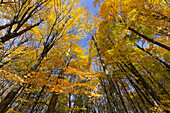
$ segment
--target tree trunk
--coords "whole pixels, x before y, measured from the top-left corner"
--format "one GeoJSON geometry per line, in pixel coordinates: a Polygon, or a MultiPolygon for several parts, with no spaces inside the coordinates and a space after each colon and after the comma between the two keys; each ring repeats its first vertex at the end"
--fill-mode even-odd
{"type": "Polygon", "coordinates": [[[128,31],[129,30],[142,37],[146,40],[155,44],[169,51],[170,51],[170,47],[167,46],[152,39],[151,39],[144,35],[134,29],[130,27],[128,27],[128,31]]]}
{"type": "Polygon", "coordinates": [[[135,105],[129,94],[129,92],[127,91],[125,86],[124,85],[122,80],[120,80],[120,82],[124,89],[126,94],[127,94],[127,99],[131,101],[130,102],[132,105],[132,109],[136,111],[137,112],[139,111],[137,110],[135,105]]]}
{"type": "Polygon", "coordinates": [[[5,109],[9,107],[8,106],[13,100],[19,91],[23,89],[25,87],[19,86],[15,86],[7,95],[2,101],[0,104],[0,113],[6,113],[4,112],[8,109],[5,109]]]}
{"type": "Polygon", "coordinates": [[[103,81],[101,77],[99,77],[100,83],[103,89],[105,94],[106,94],[106,97],[110,110],[111,113],[114,113],[114,111],[111,105],[111,101],[110,101],[108,92],[103,81]]]}
{"type": "Polygon", "coordinates": [[[41,90],[36,99],[35,98],[35,103],[34,101],[33,106],[30,113],[33,113],[34,110],[40,97],[41,97],[41,95],[43,92],[45,88],[45,85],[44,85],[41,90]]]}
{"type": "MultiPolygon", "coordinates": [[[[3,110],[5,110],[15,97],[16,93],[17,95],[18,93],[21,89],[21,93],[22,91],[25,87],[24,86],[20,86],[19,88],[19,86],[15,86],[7,95],[0,104],[1,108],[0,109],[0,113],[6,112],[3,110]]],[[[44,46],[44,49],[39,58],[38,59],[37,63],[36,63],[32,66],[28,72],[37,71],[38,70],[38,66],[40,65],[42,60],[43,60],[46,55],[50,50],[53,46],[53,44],[48,44],[46,48],[44,46]]]]}
{"type": "Polygon", "coordinates": [[[157,81],[147,69],[143,66],[144,69],[154,81],[158,86],[160,89],[161,89],[169,96],[168,90],[167,92],[166,89],[157,81]]]}
{"type": "Polygon", "coordinates": [[[146,81],[142,76],[132,64],[133,63],[129,63],[129,65],[128,67],[125,63],[125,65],[135,76],[139,78],[139,80],[142,84],[146,91],[147,89],[148,92],[153,98],[156,102],[160,103],[161,99],[159,95],[158,96],[157,92],[154,91],[154,90],[146,81]]]}
{"type": "Polygon", "coordinates": [[[138,48],[151,56],[161,63],[164,64],[170,71],[170,65],[165,62],[156,56],[155,56],[148,51],[138,45],[137,46],[138,48]]]}
{"type": "Polygon", "coordinates": [[[113,96],[113,99],[117,105],[117,111],[120,113],[124,113],[124,109],[119,96],[117,93],[116,88],[113,86],[115,86],[109,73],[107,69],[102,56],[100,52],[100,50],[98,46],[96,41],[95,40],[93,36],[92,35],[92,40],[93,40],[98,53],[100,62],[103,68],[103,70],[109,82],[111,92],[113,96]]]}
{"type": "Polygon", "coordinates": [[[119,96],[123,105],[125,112],[128,113],[124,100],[120,90],[119,85],[117,81],[115,81],[118,91],[119,96]]]}
{"type": "Polygon", "coordinates": [[[52,97],[50,101],[49,106],[46,113],[54,113],[55,108],[58,98],[58,94],[53,93],[52,97]]]}
{"type": "MultiPolygon", "coordinates": [[[[128,78],[129,81],[135,89],[136,92],[140,98],[144,106],[145,106],[146,109],[149,112],[149,109],[147,104],[145,104],[145,101],[143,100],[143,97],[145,98],[146,101],[148,102],[148,104],[151,106],[154,107],[154,103],[148,99],[148,97],[141,91],[140,88],[133,82],[133,80],[129,77],[130,75],[127,75],[125,74],[125,75],[128,78]],[[142,93],[140,94],[140,93],[142,93]],[[142,97],[142,96],[144,96],[142,97]],[[142,94],[142,95],[141,95],[142,94]]],[[[119,68],[122,72],[128,72],[124,69],[124,67],[120,64],[120,66],[118,66],[119,68]]]]}

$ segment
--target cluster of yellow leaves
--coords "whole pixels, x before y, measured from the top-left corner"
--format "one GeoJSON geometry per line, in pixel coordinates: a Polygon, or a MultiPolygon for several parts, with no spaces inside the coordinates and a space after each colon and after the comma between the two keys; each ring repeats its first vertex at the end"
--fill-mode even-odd
{"type": "MultiPolygon", "coordinates": [[[[102,2],[101,8],[99,12],[101,18],[111,22],[112,23],[114,23],[115,18],[117,22],[121,22],[119,21],[125,22],[126,27],[133,25],[134,26],[135,24],[135,27],[144,27],[148,28],[150,27],[154,29],[146,29],[151,31],[146,34],[148,34],[155,33],[155,29],[157,31],[159,31],[165,28],[169,28],[168,25],[169,18],[168,17],[170,16],[168,12],[170,12],[169,7],[169,5],[163,0],[146,0],[148,1],[143,0],[137,1],[139,0],[128,0],[124,1],[114,0],[105,0],[103,4],[102,2]]],[[[164,44],[167,41],[166,36],[162,36],[162,39],[164,40],[164,44]]],[[[122,35],[123,30],[121,28],[120,30],[122,35]]],[[[167,31],[166,33],[168,34],[167,31]]]]}
{"type": "Polygon", "coordinates": [[[4,79],[9,81],[13,80],[15,80],[13,81],[24,83],[24,80],[16,74],[11,73],[3,70],[0,70],[0,75],[6,78],[4,79]]]}
{"type": "MultiPolygon", "coordinates": [[[[77,110],[81,110],[86,111],[88,109],[86,108],[80,108],[77,106],[73,106],[75,105],[71,106],[71,111],[77,110]]],[[[70,108],[65,108],[67,110],[70,108]]]]}

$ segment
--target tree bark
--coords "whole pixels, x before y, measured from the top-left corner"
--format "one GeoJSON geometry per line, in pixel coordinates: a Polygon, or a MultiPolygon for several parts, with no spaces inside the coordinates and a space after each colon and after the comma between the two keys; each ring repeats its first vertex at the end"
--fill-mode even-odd
{"type": "Polygon", "coordinates": [[[139,78],[139,80],[142,84],[146,91],[147,89],[148,93],[152,96],[155,101],[159,103],[161,100],[160,96],[157,94],[158,93],[154,91],[154,90],[146,81],[142,76],[132,64],[132,62],[131,64],[130,62],[128,67],[125,63],[125,65],[135,76],[139,78]]]}
{"type": "MultiPolygon", "coordinates": [[[[124,100],[120,90],[120,87],[117,81],[115,81],[118,91],[119,96],[123,105],[125,112],[128,113],[124,100]]],[[[137,109],[136,110],[137,112],[137,109]]]]}
{"type": "Polygon", "coordinates": [[[124,89],[126,94],[127,94],[128,101],[129,99],[131,104],[132,104],[132,109],[136,111],[137,113],[138,111],[133,101],[130,96],[128,91],[127,91],[125,86],[124,85],[122,80],[120,80],[120,82],[124,89]]]}
{"type": "MultiPolygon", "coordinates": [[[[149,105],[153,107],[154,105],[154,103],[148,99],[148,98],[142,91],[133,81],[130,77],[130,75],[126,75],[125,73],[125,75],[128,79],[131,84],[135,89],[135,90],[140,98],[143,104],[146,108],[148,110],[150,109],[148,107],[145,103],[145,102],[142,97],[143,96],[148,103],[149,105]],[[141,93],[141,94],[140,95],[140,93],[141,93]]],[[[119,65],[121,66],[118,66],[121,71],[123,72],[127,72],[121,64],[119,65]]]]}
{"type": "Polygon", "coordinates": [[[34,110],[40,97],[41,97],[41,95],[43,92],[45,88],[45,85],[44,85],[41,90],[36,99],[35,98],[35,103],[34,101],[33,106],[30,112],[31,113],[33,113],[34,110]]]}
{"type": "Polygon", "coordinates": [[[161,63],[164,64],[170,71],[170,65],[165,62],[156,56],[155,56],[148,51],[138,45],[137,46],[138,48],[151,56],[161,63]]]}
{"type": "Polygon", "coordinates": [[[108,92],[103,81],[101,77],[99,77],[100,83],[103,89],[105,94],[106,94],[106,98],[110,109],[111,111],[109,112],[114,113],[113,111],[114,111],[111,105],[111,101],[110,101],[108,92]]]}
{"type": "MultiPolygon", "coordinates": [[[[2,106],[0,109],[0,113],[2,112],[3,113],[4,111],[12,101],[15,97],[16,93],[17,95],[21,88],[21,92],[25,87],[26,86],[19,86],[21,87],[17,86],[13,88],[7,95],[0,104],[0,106],[2,106]]],[[[34,64],[28,72],[37,71],[38,67],[41,63],[41,62],[44,58],[46,55],[50,50],[53,46],[53,44],[48,44],[46,49],[44,46],[44,49],[39,58],[37,62],[37,63],[34,64]]]]}
{"type": "Polygon", "coordinates": [[[158,82],[148,70],[143,66],[144,69],[154,81],[158,86],[161,90],[162,89],[169,97],[169,94],[167,90],[158,82]]]}
{"type": "Polygon", "coordinates": [[[48,109],[46,113],[54,113],[54,111],[58,98],[58,94],[53,93],[52,97],[50,101],[48,109]]]}
{"type": "Polygon", "coordinates": [[[124,111],[124,109],[119,96],[117,92],[115,87],[113,86],[115,86],[109,73],[107,69],[102,56],[100,52],[100,50],[94,37],[92,35],[92,39],[94,43],[98,53],[100,62],[103,68],[103,70],[109,82],[110,87],[112,95],[113,95],[113,99],[117,105],[117,110],[119,113],[123,113],[124,111]]]}
{"type": "Polygon", "coordinates": [[[15,86],[7,95],[2,101],[0,104],[1,108],[0,106],[0,113],[5,113],[6,109],[8,106],[13,100],[19,91],[23,89],[23,87],[21,86],[15,86]]]}
{"type": "MultiPolygon", "coordinates": [[[[55,92],[53,92],[52,98],[51,98],[48,109],[47,108],[47,113],[53,113],[56,105],[59,94],[55,94],[55,92]]],[[[72,58],[72,56],[69,60],[69,56],[71,49],[71,45],[73,44],[70,44],[69,48],[66,55],[66,60],[65,61],[66,69],[69,65],[70,61],[72,58]],[[67,61],[68,61],[68,62],[67,63],[67,61]]],[[[58,76],[58,80],[59,78],[62,79],[65,77],[62,77],[62,75],[64,71],[63,69],[59,72],[58,76]]],[[[57,82],[56,84],[58,84],[57,82]]]]}
{"type": "Polygon", "coordinates": [[[129,30],[142,37],[146,40],[153,43],[154,44],[155,44],[169,51],[170,51],[170,47],[167,46],[152,39],[151,39],[144,35],[139,32],[131,27],[128,27],[128,31],[129,30]]]}

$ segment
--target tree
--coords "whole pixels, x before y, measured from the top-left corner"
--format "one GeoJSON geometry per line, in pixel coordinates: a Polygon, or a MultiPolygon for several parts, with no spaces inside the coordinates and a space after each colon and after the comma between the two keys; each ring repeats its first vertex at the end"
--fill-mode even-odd
{"type": "Polygon", "coordinates": [[[169,113],[169,77],[170,65],[169,54],[169,13],[169,4],[167,0],[143,0],[139,1],[131,0],[122,1],[118,0],[94,0],[94,6],[100,5],[99,13],[92,17],[92,15],[84,5],[84,1],[74,0],[0,0],[0,14],[2,18],[0,28],[0,40],[1,44],[0,49],[0,86],[0,112],[4,113],[7,112],[36,113],[43,112],[55,113],[59,112],[64,113],[70,112],[81,113],[83,112],[92,113],[104,112],[109,113],[125,113],[134,112],[141,113],[164,112],[169,113]]]}
{"type": "MultiPolygon", "coordinates": [[[[30,65],[22,70],[18,68],[18,71],[10,69],[9,65],[13,66],[18,65],[15,60],[7,66],[2,69],[7,69],[5,68],[7,67],[11,72],[16,73],[20,75],[16,75],[22,78],[20,82],[21,82],[19,86],[19,84],[12,89],[3,100],[1,103],[1,112],[3,112],[7,110],[7,106],[11,103],[12,105],[12,100],[13,100],[17,99],[17,95],[19,96],[26,87],[30,88],[32,83],[26,82],[25,78],[29,78],[36,74],[33,73],[40,72],[38,68],[51,49],[56,46],[57,48],[58,44],[57,46],[58,41],[62,38],[64,38],[64,40],[60,42],[60,44],[65,43],[69,43],[69,40],[78,40],[78,37],[75,35],[82,34],[81,29],[86,29],[85,25],[83,25],[86,20],[88,16],[85,12],[86,9],[82,7],[78,9],[78,6],[79,2],[67,1],[63,1],[65,2],[52,0],[50,1],[43,1],[39,3],[40,2],[33,1],[19,1],[14,4],[19,4],[20,6],[20,2],[24,3],[18,8],[21,8],[26,7],[27,2],[31,5],[26,11],[23,11],[23,16],[21,16],[21,20],[17,24],[16,29],[14,29],[12,34],[16,34],[13,36],[10,32],[10,36],[5,35],[1,37],[2,43],[3,43],[11,39],[24,33],[25,33],[25,29],[22,33],[17,33],[17,32],[25,23],[30,17],[34,16],[33,14],[39,13],[36,10],[37,8],[40,13],[42,19],[43,18],[44,23],[41,26],[41,28],[34,28],[30,33],[34,35],[33,41],[36,41],[36,44],[38,44],[38,48],[36,46],[32,48],[33,53],[36,53],[37,56],[33,55],[33,57],[31,56],[32,61],[30,65]],[[48,11],[49,18],[47,18],[47,13],[44,13],[44,11],[48,11]],[[46,6],[38,8],[43,4],[46,6]],[[36,52],[38,51],[36,50],[40,51],[42,52],[36,52]],[[38,35],[34,34],[38,33],[38,35]],[[47,2],[48,4],[45,4],[47,2]],[[37,6],[35,5],[38,4],[37,6]],[[32,10],[30,9],[33,8],[32,10]]],[[[1,71],[2,75],[6,75],[6,71],[1,71]]],[[[9,27],[13,26],[13,22],[11,25],[5,25],[5,26],[9,27]]],[[[34,20],[35,22],[37,17],[33,17],[33,22],[34,20]]],[[[22,60],[25,60],[25,58],[20,60],[23,62],[22,60]]],[[[16,17],[14,16],[14,22],[16,17]]],[[[16,13],[19,15],[20,12],[16,13]]],[[[32,28],[34,27],[30,27],[28,28],[32,28]]]]}
{"type": "MultiPolygon", "coordinates": [[[[117,77],[124,78],[126,79],[122,81],[125,83],[131,84],[133,89],[137,89],[135,91],[144,103],[142,99],[144,97],[146,101],[150,104],[151,108],[156,107],[158,111],[164,111],[168,112],[168,102],[161,102],[164,100],[168,100],[168,95],[167,91],[164,91],[164,88],[160,88],[159,83],[165,83],[164,87],[168,87],[165,85],[166,79],[164,82],[159,79],[157,79],[158,81],[153,82],[157,77],[149,76],[148,78],[149,73],[154,73],[155,76],[159,72],[159,78],[166,77],[169,72],[169,62],[164,62],[162,55],[160,54],[160,50],[164,50],[164,54],[168,54],[169,48],[167,44],[168,40],[168,35],[165,29],[168,29],[168,15],[164,10],[168,11],[167,7],[169,4],[163,0],[153,1],[143,1],[137,2],[130,0],[126,1],[106,0],[100,5],[101,8],[99,12],[99,16],[103,19],[99,21],[97,27],[96,40],[98,40],[98,45],[101,51],[101,55],[103,56],[104,61],[109,73],[113,73],[113,81],[121,82],[115,78],[117,77]],[[163,69],[162,73],[157,69],[155,67],[163,69]],[[146,73],[147,68],[151,71],[146,73]],[[147,95],[151,95],[151,98],[148,98],[147,95]],[[138,93],[139,90],[143,97],[138,93]],[[124,74],[120,74],[122,70],[124,74]],[[158,106],[153,102],[157,102],[158,106]],[[161,34],[159,30],[163,31],[161,34]],[[161,39],[160,41],[159,36],[161,39]],[[148,45],[148,47],[145,46],[148,45]]],[[[118,84],[116,89],[121,92],[118,84]]],[[[97,0],[94,4],[102,2],[97,0]]],[[[100,17],[95,16],[95,19],[100,17]]],[[[148,110],[147,106],[145,110],[148,110]]],[[[125,105],[127,105],[126,102],[125,100],[125,105]]],[[[138,113],[139,106],[137,110],[138,113]]],[[[124,103],[122,100],[122,104],[124,103]]]]}

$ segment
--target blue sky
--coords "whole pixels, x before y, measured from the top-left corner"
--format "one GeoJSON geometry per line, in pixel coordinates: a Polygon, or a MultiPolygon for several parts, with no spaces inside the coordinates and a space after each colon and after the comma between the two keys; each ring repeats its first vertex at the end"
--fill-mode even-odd
{"type": "MultiPolygon", "coordinates": [[[[81,5],[86,6],[88,7],[86,8],[88,8],[91,15],[91,20],[95,14],[99,12],[98,11],[100,7],[99,6],[95,8],[93,5],[94,0],[80,0],[81,5]]],[[[88,47],[89,45],[89,41],[91,40],[91,36],[92,35],[88,34],[87,38],[81,39],[79,42],[82,47],[88,47]]],[[[88,53],[89,52],[85,53],[88,54],[88,53]]]]}
{"type": "Polygon", "coordinates": [[[97,8],[93,7],[93,4],[94,0],[80,0],[83,2],[80,4],[87,6],[91,14],[91,15],[95,15],[97,12],[98,14],[99,6],[95,7],[97,8]]]}
{"type": "Polygon", "coordinates": [[[82,5],[83,5],[87,6],[91,14],[94,15],[97,13],[98,13],[99,7],[100,6],[95,7],[97,8],[93,7],[93,4],[94,0],[84,0],[82,5]]]}

